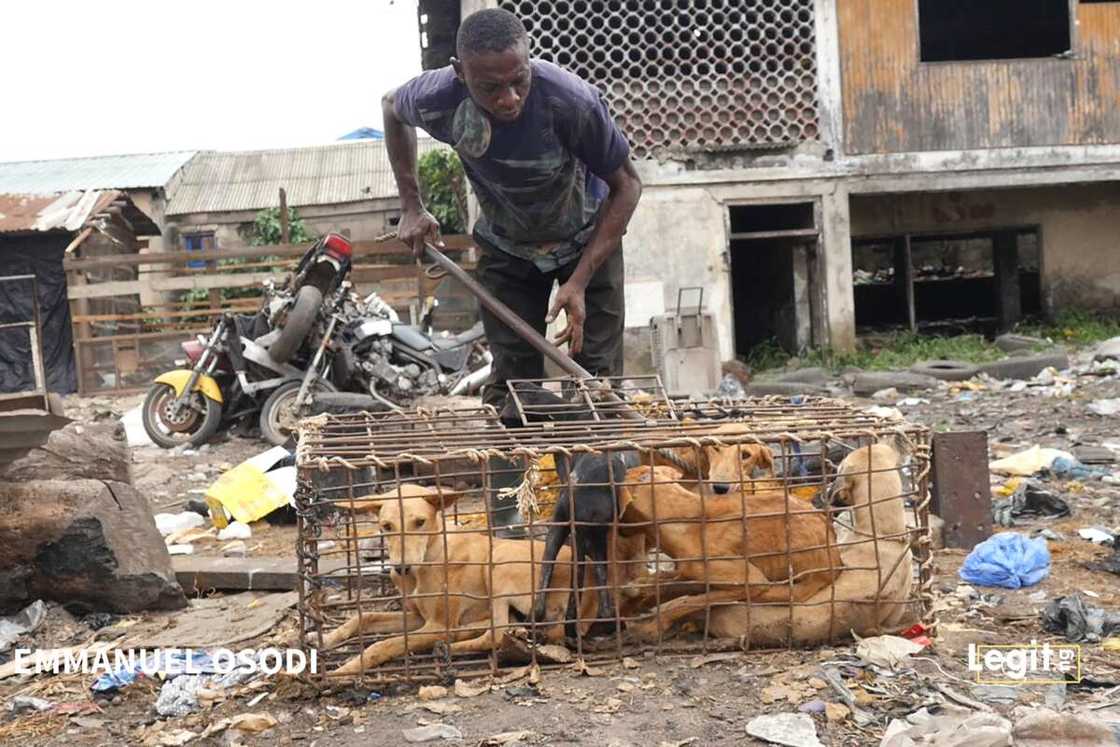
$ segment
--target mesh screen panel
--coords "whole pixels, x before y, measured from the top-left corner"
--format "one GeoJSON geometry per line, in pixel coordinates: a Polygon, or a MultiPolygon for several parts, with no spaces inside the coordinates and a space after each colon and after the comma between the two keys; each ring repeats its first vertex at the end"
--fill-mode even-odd
{"type": "Polygon", "coordinates": [[[786,147],[818,139],[817,72],[813,0],[502,0],[500,6],[519,15],[530,32],[533,55],[565,67],[602,90],[639,159],[692,149],[712,151],[748,148],[786,147]]]}

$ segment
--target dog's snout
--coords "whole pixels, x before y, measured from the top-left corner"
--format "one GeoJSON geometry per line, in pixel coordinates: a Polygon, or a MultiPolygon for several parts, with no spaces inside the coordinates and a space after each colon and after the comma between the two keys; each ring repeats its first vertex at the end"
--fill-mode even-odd
{"type": "Polygon", "coordinates": [[[718,494],[727,494],[730,490],[731,486],[727,483],[713,483],[712,487],[714,492],[718,494]]]}
{"type": "Polygon", "coordinates": [[[391,567],[395,573],[401,576],[407,575],[410,570],[410,565],[395,565],[391,567]]]}

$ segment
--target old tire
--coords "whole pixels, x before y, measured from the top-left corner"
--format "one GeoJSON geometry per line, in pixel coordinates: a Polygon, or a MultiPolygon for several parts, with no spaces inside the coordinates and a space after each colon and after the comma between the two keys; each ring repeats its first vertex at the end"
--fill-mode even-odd
{"type": "MultiPolygon", "coordinates": [[[[302,416],[294,411],[294,404],[299,392],[302,382],[292,381],[281,385],[271,393],[262,407],[260,414],[260,428],[262,437],[273,445],[283,446],[294,433],[294,423],[302,416]]],[[[313,386],[313,392],[335,392],[335,387],[327,382],[320,380],[313,386]]]]}
{"type": "Polygon", "coordinates": [[[195,407],[186,415],[175,421],[170,420],[170,415],[161,416],[161,412],[165,410],[176,397],[174,388],[167,384],[156,383],[149,389],[142,406],[142,424],[147,434],[155,444],[168,450],[185,444],[194,447],[201,446],[217,433],[221,420],[222,406],[199,391],[192,392],[192,403],[195,407]],[[176,440],[173,434],[187,434],[187,439],[176,440]]]}
{"type": "Polygon", "coordinates": [[[294,356],[309,333],[317,317],[323,301],[322,293],[315,286],[307,285],[298,290],[293,306],[286,315],[286,319],[278,337],[269,349],[269,356],[278,363],[285,363],[294,356]]]}
{"type": "Polygon", "coordinates": [[[913,373],[929,376],[946,381],[961,381],[970,379],[979,374],[980,367],[966,362],[951,360],[930,360],[914,364],[909,370],[913,373]]]}

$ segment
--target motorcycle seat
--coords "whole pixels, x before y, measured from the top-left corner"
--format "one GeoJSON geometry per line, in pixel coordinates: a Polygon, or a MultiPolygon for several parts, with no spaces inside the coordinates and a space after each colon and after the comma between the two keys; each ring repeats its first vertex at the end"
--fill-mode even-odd
{"type": "Polygon", "coordinates": [[[469,329],[454,336],[432,338],[432,343],[437,350],[448,350],[457,348],[471,343],[485,336],[482,320],[469,329]]]}

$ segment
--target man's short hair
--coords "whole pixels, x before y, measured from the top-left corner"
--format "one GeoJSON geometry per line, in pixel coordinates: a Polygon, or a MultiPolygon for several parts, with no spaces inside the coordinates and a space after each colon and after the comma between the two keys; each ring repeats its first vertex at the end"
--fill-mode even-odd
{"type": "Polygon", "coordinates": [[[503,9],[494,8],[480,10],[466,17],[461,23],[457,33],[456,44],[457,54],[460,59],[469,54],[505,52],[527,38],[527,32],[521,20],[515,14],[503,9]]]}

